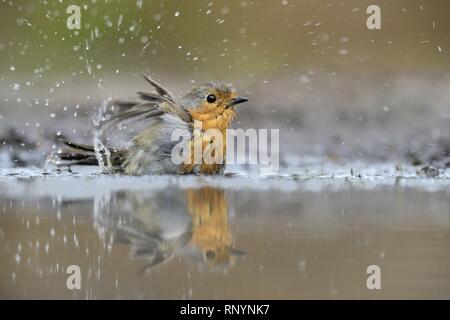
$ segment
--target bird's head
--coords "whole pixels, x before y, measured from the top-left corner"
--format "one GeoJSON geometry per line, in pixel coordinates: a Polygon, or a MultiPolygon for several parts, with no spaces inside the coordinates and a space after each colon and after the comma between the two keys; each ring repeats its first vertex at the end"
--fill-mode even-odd
{"type": "Polygon", "coordinates": [[[229,122],[234,118],[234,107],[238,104],[248,101],[248,99],[239,96],[227,85],[221,82],[210,82],[194,88],[180,100],[182,106],[188,110],[194,120],[206,122],[211,121],[215,121],[218,127],[224,126],[228,126],[229,122]]]}

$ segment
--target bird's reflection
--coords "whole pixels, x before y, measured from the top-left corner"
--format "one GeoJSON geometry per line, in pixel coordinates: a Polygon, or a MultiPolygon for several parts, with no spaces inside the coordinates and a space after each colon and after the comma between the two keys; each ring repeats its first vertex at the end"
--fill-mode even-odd
{"type": "Polygon", "coordinates": [[[96,210],[96,217],[97,229],[102,235],[106,232],[112,232],[113,244],[128,243],[131,247],[131,257],[145,259],[146,263],[141,272],[166,262],[175,256],[185,256],[191,261],[212,267],[225,267],[233,264],[236,256],[244,254],[233,247],[233,241],[228,222],[228,207],[225,193],[223,189],[208,187],[198,189],[174,190],[161,190],[152,192],[130,191],[116,193],[96,210]]]}

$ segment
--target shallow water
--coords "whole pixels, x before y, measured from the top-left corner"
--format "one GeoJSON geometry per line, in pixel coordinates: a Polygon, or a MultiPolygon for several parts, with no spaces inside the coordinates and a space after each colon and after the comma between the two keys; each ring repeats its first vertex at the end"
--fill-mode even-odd
{"type": "Polygon", "coordinates": [[[326,298],[450,298],[450,180],[443,171],[439,179],[419,178],[412,168],[405,168],[401,175],[389,166],[366,171],[354,165],[356,172],[349,173],[346,168],[327,170],[311,168],[294,173],[290,171],[274,176],[261,177],[241,172],[230,177],[129,177],[100,175],[96,172],[60,173],[45,174],[40,170],[3,170],[0,175],[0,298],[144,298],[148,299],[249,298],[279,299],[326,298]],[[69,290],[66,286],[68,265],[79,265],[81,272],[81,290],[69,290]],[[378,265],[381,270],[381,290],[369,290],[366,285],[368,265],[378,265]]]}

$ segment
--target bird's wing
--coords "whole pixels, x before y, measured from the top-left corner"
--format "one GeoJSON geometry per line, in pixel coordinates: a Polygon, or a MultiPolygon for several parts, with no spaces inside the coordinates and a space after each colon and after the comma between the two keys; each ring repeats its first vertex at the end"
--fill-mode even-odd
{"type": "Polygon", "coordinates": [[[153,86],[156,91],[159,95],[159,96],[168,100],[174,103],[176,102],[176,100],[174,96],[166,89],[161,85],[152,79],[148,76],[144,74],[143,75],[144,79],[152,86],[153,86]]]}
{"type": "Polygon", "coordinates": [[[149,77],[150,76],[143,75],[144,79],[151,85],[156,92],[137,92],[140,99],[140,101],[135,102],[116,100],[111,102],[108,111],[113,113],[105,115],[100,125],[103,130],[112,128],[118,125],[134,121],[158,117],[165,114],[169,114],[177,117],[184,121],[189,122],[193,121],[190,114],[182,107],[174,96],[170,92],[157,82],[149,77]]]}

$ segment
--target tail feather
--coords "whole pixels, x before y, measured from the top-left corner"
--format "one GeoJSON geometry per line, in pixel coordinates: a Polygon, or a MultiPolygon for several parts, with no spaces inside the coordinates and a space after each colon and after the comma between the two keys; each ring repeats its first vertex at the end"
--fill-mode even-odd
{"type": "Polygon", "coordinates": [[[58,158],[62,160],[84,160],[90,157],[90,155],[85,154],[81,154],[70,152],[60,152],[62,153],[58,153],[58,158]]]}
{"type": "MultiPolygon", "coordinates": [[[[94,147],[89,145],[75,143],[68,141],[62,141],[68,148],[62,150],[62,151],[52,154],[51,161],[58,166],[65,166],[82,165],[95,166],[99,165],[98,160],[95,153],[94,147]]],[[[115,167],[120,167],[125,159],[125,151],[111,148],[109,150],[111,154],[111,164],[115,167]]]]}
{"type": "Polygon", "coordinates": [[[75,143],[65,140],[61,142],[71,148],[78,150],[82,150],[90,152],[94,152],[94,147],[89,145],[75,143]]]}

